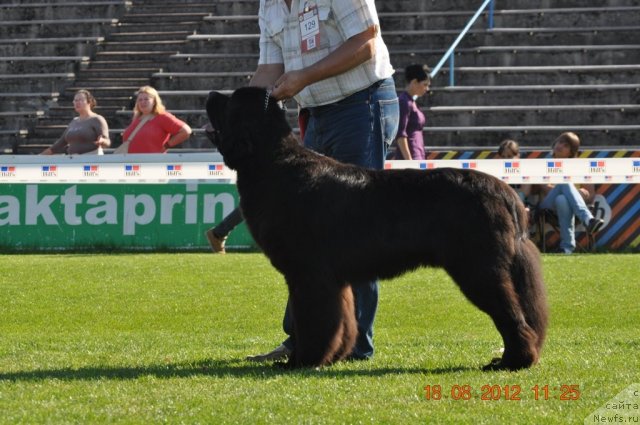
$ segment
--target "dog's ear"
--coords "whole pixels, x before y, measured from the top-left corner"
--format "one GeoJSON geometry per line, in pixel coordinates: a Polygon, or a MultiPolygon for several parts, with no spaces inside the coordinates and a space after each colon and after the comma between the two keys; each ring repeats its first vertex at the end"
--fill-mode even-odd
{"type": "Polygon", "coordinates": [[[214,130],[219,132],[223,131],[224,117],[227,105],[229,101],[229,97],[223,94],[218,92],[213,91],[209,93],[206,104],[206,111],[210,122],[214,130]]]}

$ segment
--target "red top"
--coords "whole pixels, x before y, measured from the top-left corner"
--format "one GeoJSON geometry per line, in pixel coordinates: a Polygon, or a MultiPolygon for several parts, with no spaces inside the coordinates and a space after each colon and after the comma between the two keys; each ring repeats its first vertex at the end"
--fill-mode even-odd
{"type": "MultiPolygon", "coordinates": [[[[129,145],[128,153],[163,153],[166,151],[163,146],[166,141],[173,135],[179,132],[185,123],[177,118],[169,112],[157,115],[153,118],[145,123],[141,129],[137,132],[129,145]]],[[[137,117],[132,122],[125,130],[123,134],[123,141],[128,140],[128,136],[137,126],[141,117],[137,117]]]]}

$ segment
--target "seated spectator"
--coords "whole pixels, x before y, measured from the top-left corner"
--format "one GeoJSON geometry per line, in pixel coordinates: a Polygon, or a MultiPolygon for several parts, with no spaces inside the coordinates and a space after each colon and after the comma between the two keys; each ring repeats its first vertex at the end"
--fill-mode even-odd
{"type": "Polygon", "coordinates": [[[123,143],[114,153],[164,153],[167,149],[175,147],[188,139],[192,132],[191,128],[184,122],[167,112],[158,93],[153,87],[143,86],[137,91],[133,119],[131,123],[125,130],[122,137],[123,143]]]}
{"type": "Polygon", "coordinates": [[[110,146],[109,132],[106,120],[100,115],[92,111],[98,103],[90,92],[86,90],[80,90],[76,92],[73,101],[74,109],[78,113],[78,117],[74,118],[67,127],[61,137],[50,147],[40,153],[44,155],[61,154],[65,153],[70,155],[79,154],[103,154],[102,148],[110,146]]]}
{"type": "Polygon", "coordinates": [[[499,144],[497,154],[497,159],[509,159],[520,158],[520,151],[519,144],[515,140],[509,139],[505,139],[499,144]]]}
{"type": "MultiPolygon", "coordinates": [[[[542,190],[545,195],[539,205],[539,209],[548,209],[557,213],[561,240],[558,253],[571,254],[576,249],[575,234],[575,224],[574,217],[578,217],[591,233],[595,233],[605,224],[602,219],[595,218],[586,204],[592,202],[595,195],[595,189],[593,185],[582,185],[578,188],[573,184],[542,185],[542,190]]],[[[557,159],[576,158],[580,145],[580,139],[575,133],[567,132],[560,135],[554,142],[552,146],[552,156],[557,159]]]]}
{"type": "Polygon", "coordinates": [[[425,159],[423,134],[423,130],[426,120],[425,116],[416,102],[417,99],[427,93],[430,85],[429,67],[415,64],[408,66],[405,70],[405,79],[407,84],[404,91],[398,97],[400,109],[398,133],[395,140],[396,144],[396,149],[392,159],[401,160],[421,160],[425,159]]]}
{"type": "MultiPolygon", "coordinates": [[[[520,149],[517,141],[510,139],[505,139],[499,144],[496,159],[520,159],[520,149]]],[[[519,197],[527,207],[527,211],[529,211],[528,197],[533,193],[531,185],[511,184],[510,186],[517,192],[519,197]]]]}

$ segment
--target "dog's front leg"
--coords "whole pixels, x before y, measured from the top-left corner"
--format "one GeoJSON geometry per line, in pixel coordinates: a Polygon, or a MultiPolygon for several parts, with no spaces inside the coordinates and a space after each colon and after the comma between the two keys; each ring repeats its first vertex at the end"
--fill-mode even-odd
{"type": "Polygon", "coordinates": [[[298,281],[287,279],[289,286],[293,320],[294,340],[294,347],[287,366],[292,368],[303,367],[314,367],[327,365],[348,355],[351,351],[355,342],[356,330],[353,297],[350,286],[345,285],[333,280],[307,276],[304,281],[298,281]]]}

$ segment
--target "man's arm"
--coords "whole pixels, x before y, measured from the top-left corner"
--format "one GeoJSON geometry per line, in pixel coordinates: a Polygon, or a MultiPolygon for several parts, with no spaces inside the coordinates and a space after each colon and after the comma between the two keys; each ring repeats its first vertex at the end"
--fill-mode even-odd
{"type": "Polygon", "coordinates": [[[295,71],[288,72],[281,75],[275,82],[274,90],[271,95],[278,100],[291,98],[307,86],[316,82],[345,73],[372,58],[375,53],[375,39],[379,29],[376,25],[372,25],[364,31],[355,35],[347,40],[338,48],[326,57],[311,66],[295,71]]]}
{"type": "Polygon", "coordinates": [[[257,68],[254,74],[249,83],[249,86],[253,86],[267,88],[273,87],[274,83],[284,74],[284,64],[260,64],[257,68]]]}

